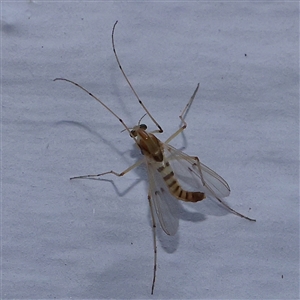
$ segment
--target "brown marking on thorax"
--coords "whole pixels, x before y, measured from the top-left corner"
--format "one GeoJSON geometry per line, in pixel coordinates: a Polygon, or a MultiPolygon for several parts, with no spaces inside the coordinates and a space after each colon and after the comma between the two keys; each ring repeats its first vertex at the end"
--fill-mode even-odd
{"type": "Polygon", "coordinates": [[[151,158],[157,162],[162,162],[163,160],[163,156],[161,144],[160,140],[153,134],[149,133],[144,130],[139,130],[137,134],[137,143],[141,150],[143,155],[145,155],[151,158]]]}

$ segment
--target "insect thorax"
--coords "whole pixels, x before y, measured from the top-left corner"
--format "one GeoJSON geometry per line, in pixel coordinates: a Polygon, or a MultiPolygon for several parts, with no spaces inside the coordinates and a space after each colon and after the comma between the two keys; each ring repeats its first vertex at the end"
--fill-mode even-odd
{"type": "Polygon", "coordinates": [[[142,154],[155,161],[156,162],[162,162],[163,160],[163,154],[161,145],[162,145],[160,141],[154,134],[146,132],[145,130],[139,130],[135,133],[137,133],[137,138],[136,140],[138,145],[141,150],[142,154]]]}

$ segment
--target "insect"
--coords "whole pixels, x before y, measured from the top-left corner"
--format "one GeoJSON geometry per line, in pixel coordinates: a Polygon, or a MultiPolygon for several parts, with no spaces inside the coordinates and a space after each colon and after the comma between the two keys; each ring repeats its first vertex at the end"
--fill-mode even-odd
{"type": "Polygon", "coordinates": [[[164,142],[160,141],[155,135],[155,133],[162,133],[163,129],[154,118],[140,99],[124,71],[118,57],[115,46],[114,35],[116,26],[118,21],[116,21],[112,30],[112,47],[118,65],[125,79],[133,92],[139,103],[158,129],[148,133],[146,124],[140,124],[141,118],[136,126],[131,128],[126,125],[124,121],[101,100],[79,84],[71,80],[64,78],[56,78],[54,81],[60,80],[68,82],[78,87],[84,91],[106,108],[109,112],[117,118],[141,151],[143,157],[127,169],[120,173],[111,170],[99,174],[79,176],[70,178],[71,179],[77,179],[96,178],[110,174],[120,177],[142,164],[146,163],[149,183],[148,199],[152,221],[154,256],[153,273],[151,292],[153,294],[155,285],[157,264],[156,223],[156,216],[162,228],[167,235],[175,235],[178,229],[179,224],[178,207],[178,200],[189,202],[196,202],[204,200],[207,196],[214,198],[230,211],[235,214],[250,221],[254,220],[236,211],[227,205],[222,199],[230,195],[230,188],[226,181],[219,175],[201,162],[198,157],[188,155],[170,145],[169,142],[185,130],[187,126],[185,117],[193,102],[200,85],[198,84],[194,92],[179,117],[181,121],[181,127],[164,142]]]}

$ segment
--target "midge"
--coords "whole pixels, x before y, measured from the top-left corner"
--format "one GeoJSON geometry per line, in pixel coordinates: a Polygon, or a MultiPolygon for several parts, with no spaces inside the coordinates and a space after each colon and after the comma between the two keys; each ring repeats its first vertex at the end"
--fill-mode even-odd
{"type": "Polygon", "coordinates": [[[154,261],[151,294],[153,294],[155,285],[157,264],[156,225],[156,216],[164,232],[168,235],[173,235],[177,232],[179,223],[178,208],[178,200],[189,202],[197,202],[202,200],[209,196],[216,199],[231,212],[241,217],[251,221],[255,220],[243,215],[230,207],[221,199],[230,195],[230,187],[224,179],[212,170],[200,162],[199,158],[195,156],[190,156],[172,147],[169,143],[187,127],[185,117],[195,97],[199,87],[199,83],[193,94],[179,117],[181,121],[182,126],[164,142],[160,141],[153,133],[163,133],[163,130],[147,109],[132,86],[121,65],[115,48],[114,35],[116,25],[118,21],[116,21],[112,30],[112,46],[115,57],[119,67],[123,75],[141,106],[157,127],[158,129],[148,133],[146,124],[140,124],[141,119],[137,125],[132,128],[128,127],[121,118],[108,107],[105,103],[83,87],[73,81],[63,78],[57,78],[53,81],[60,80],[66,81],[75,85],[87,93],[108,110],[111,114],[115,116],[127,131],[141,151],[143,158],[122,172],[118,173],[112,170],[100,174],[79,176],[70,178],[73,179],[94,178],[109,174],[120,176],[124,175],[144,162],[147,167],[149,182],[148,198],[152,220],[153,228],[154,252],[154,261]]]}

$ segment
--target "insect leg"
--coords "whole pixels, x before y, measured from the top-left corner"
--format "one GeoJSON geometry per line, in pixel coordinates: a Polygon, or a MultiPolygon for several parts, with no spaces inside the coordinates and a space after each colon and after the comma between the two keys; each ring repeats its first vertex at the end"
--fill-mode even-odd
{"type": "Polygon", "coordinates": [[[183,124],[179,129],[168,138],[165,142],[167,144],[184,130],[186,129],[187,125],[186,121],[184,120],[187,113],[192,104],[193,101],[199,88],[199,83],[198,83],[196,88],[188,103],[186,105],[182,113],[179,117],[181,119],[181,123],[183,124]]]}
{"type": "MultiPolygon", "coordinates": [[[[238,212],[233,209],[221,199],[217,196],[208,183],[207,184],[202,173],[200,161],[198,157],[194,156],[194,157],[191,156],[188,158],[194,160],[199,172],[202,183],[203,186],[208,189],[213,196],[225,207],[231,212],[234,214],[246,219],[250,221],[257,221],[254,219],[252,219],[238,212]]],[[[184,157],[181,159],[185,159],[184,157]]]]}
{"type": "Polygon", "coordinates": [[[148,193],[148,198],[150,209],[151,217],[152,221],[153,237],[154,256],[153,274],[152,286],[151,290],[151,294],[153,295],[155,283],[156,278],[157,260],[157,252],[156,235],[156,225],[154,213],[154,209],[152,204],[151,201],[150,190],[148,193]]]}
{"type": "Polygon", "coordinates": [[[109,174],[112,174],[119,177],[123,176],[127,173],[131,171],[133,169],[137,167],[144,162],[144,159],[141,159],[135,163],[131,166],[127,168],[127,169],[120,173],[118,173],[114,171],[113,170],[98,174],[83,175],[81,176],[71,177],[70,180],[77,179],[85,179],[98,177],[109,174]]]}

